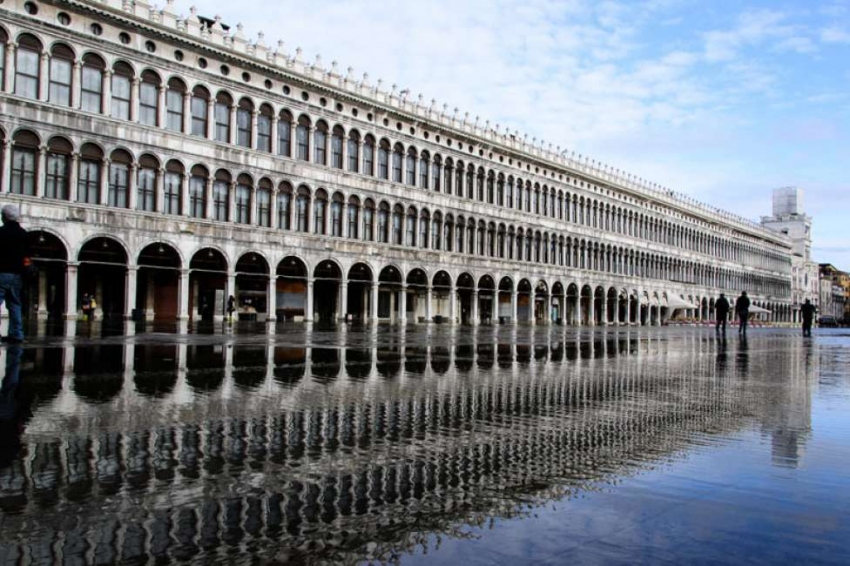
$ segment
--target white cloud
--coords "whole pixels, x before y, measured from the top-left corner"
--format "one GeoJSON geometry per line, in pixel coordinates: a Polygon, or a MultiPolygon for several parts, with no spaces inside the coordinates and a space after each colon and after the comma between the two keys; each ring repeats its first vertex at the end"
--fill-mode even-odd
{"type": "Polygon", "coordinates": [[[843,44],[850,43],[850,32],[845,29],[837,27],[829,27],[822,30],[820,36],[821,40],[825,43],[836,43],[843,44]]]}

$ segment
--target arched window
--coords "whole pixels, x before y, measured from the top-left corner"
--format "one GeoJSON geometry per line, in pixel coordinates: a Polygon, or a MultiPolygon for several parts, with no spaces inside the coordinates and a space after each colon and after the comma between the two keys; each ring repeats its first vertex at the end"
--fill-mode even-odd
{"type": "Polygon", "coordinates": [[[404,155],[403,145],[396,143],[393,149],[392,158],[392,181],[399,183],[403,182],[402,175],[402,166],[404,155]]]}
{"type": "Polygon", "coordinates": [[[139,114],[138,121],[142,124],[152,126],[157,126],[158,104],[158,92],[161,82],[159,76],[152,71],[149,70],[142,73],[139,93],[139,114]]]}
{"type": "Polygon", "coordinates": [[[208,117],[208,107],[210,95],[206,88],[197,85],[193,90],[190,104],[191,116],[191,135],[202,137],[207,137],[208,117]]]}
{"type": "Polygon", "coordinates": [[[356,130],[352,130],[349,134],[347,142],[348,171],[351,172],[358,172],[359,168],[359,149],[360,135],[356,130]]]}
{"type": "Polygon", "coordinates": [[[404,216],[404,210],[399,204],[394,206],[392,216],[392,227],[391,242],[395,245],[402,245],[402,223],[404,216]]]}
{"type": "Polygon", "coordinates": [[[323,121],[321,120],[317,122],[314,134],[314,162],[323,165],[327,165],[327,149],[328,125],[323,121]]]}
{"type": "Polygon", "coordinates": [[[476,191],[475,190],[477,185],[479,198],[479,202],[483,202],[483,174],[478,181],[480,181],[476,186],[475,179],[475,169],[473,165],[469,164],[467,172],[466,182],[467,198],[474,199],[476,191]]]}
{"type": "Polygon", "coordinates": [[[464,217],[459,216],[456,223],[455,230],[455,241],[456,239],[455,251],[459,253],[464,253],[465,228],[465,224],[464,217]]]}
{"type": "Polygon", "coordinates": [[[75,57],[73,51],[67,46],[63,44],[56,44],[51,51],[49,70],[49,81],[48,98],[49,102],[63,106],[71,106],[72,71],[75,57]]]}
{"type": "Polygon", "coordinates": [[[453,161],[448,157],[445,161],[444,176],[444,192],[447,194],[452,194],[453,178],[454,178],[453,161]]]}
{"type": "Polygon", "coordinates": [[[476,199],[480,202],[485,202],[485,174],[483,168],[479,168],[476,179],[476,199]]]}
{"type": "MultiPolygon", "coordinates": [[[[408,149],[405,165],[405,174],[406,184],[410,186],[416,186],[416,173],[417,153],[415,148],[412,147],[408,149]]],[[[426,179],[427,181],[427,174],[426,179]]]]}
{"type": "Polygon", "coordinates": [[[374,176],[375,174],[374,164],[375,158],[375,139],[370,135],[366,135],[364,140],[363,149],[363,173],[370,176],[374,176]]]}
{"type": "Polygon", "coordinates": [[[331,167],[338,169],[343,169],[343,148],[344,132],[341,126],[337,125],[332,129],[331,150],[331,167]]]}
{"type": "Polygon", "coordinates": [[[432,182],[432,189],[437,192],[440,192],[441,188],[442,166],[441,158],[439,155],[435,155],[431,168],[432,172],[431,180],[432,182]]]}
{"type": "Polygon", "coordinates": [[[183,208],[181,200],[182,186],[184,173],[184,169],[181,163],[175,160],[171,160],[167,163],[164,176],[163,199],[163,213],[168,214],[177,215],[181,214],[183,208]]]}
{"type": "Polygon", "coordinates": [[[86,54],[83,58],[83,63],[81,71],[81,97],[80,104],[83,111],[95,113],[101,113],[103,109],[103,73],[105,69],[105,64],[102,58],[94,54],[86,54]]]}
{"type": "Polygon", "coordinates": [[[27,131],[22,131],[15,134],[12,150],[11,185],[9,191],[14,194],[35,195],[36,171],[39,140],[34,133],[27,131]]]}
{"type": "Polygon", "coordinates": [[[496,197],[496,201],[497,205],[501,207],[505,205],[505,179],[503,175],[499,174],[497,182],[496,197]]]}
{"type": "Polygon", "coordinates": [[[228,93],[222,91],[217,94],[214,111],[215,125],[215,140],[220,142],[229,143],[230,139],[231,119],[231,108],[233,105],[233,101],[231,97],[228,93]]]}
{"type": "Polygon", "coordinates": [[[231,176],[227,171],[219,169],[216,173],[213,185],[213,219],[219,221],[228,221],[230,217],[229,210],[229,196],[231,184],[231,176]]]}
{"type": "Polygon", "coordinates": [[[374,217],[375,207],[374,203],[371,199],[367,199],[364,204],[363,213],[363,241],[374,241],[374,217]]]}
{"type": "Polygon", "coordinates": [[[487,202],[489,204],[494,204],[495,200],[495,177],[494,172],[490,171],[487,178],[487,184],[486,188],[487,202]]]}
{"type": "Polygon", "coordinates": [[[146,211],[151,212],[155,210],[157,185],[157,174],[159,167],[159,163],[155,157],[147,154],[141,156],[137,172],[136,191],[137,198],[136,206],[137,210],[146,211]]]}
{"type": "Polygon", "coordinates": [[[69,180],[70,156],[73,151],[73,147],[69,141],[63,138],[56,137],[51,139],[48,144],[48,152],[46,162],[45,189],[44,197],[48,198],[66,200],[69,198],[69,180]]]}
{"type": "Polygon", "coordinates": [[[389,214],[390,216],[389,205],[385,202],[381,202],[378,210],[377,219],[377,241],[380,243],[388,243],[389,239],[389,214]]]}
{"type": "Polygon", "coordinates": [[[195,165],[191,170],[191,174],[189,182],[190,215],[195,218],[206,218],[206,206],[207,202],[206,193],[206,188],[209,175],[207,169],[199,165],[195,165]]]}
{"type": "Polygon", "coordinates": [[[122,62],[114,63],[111,81],[111,116],[116,119],[129,120],[131,116],[131,83],[134,73],[131,67],[127,64],[122,62]]]}
{"type": "Polygon", "coordinates": [[[282,110],[279,114],[278,123],[278,155],[288,157],[292,156],[291,150],[292,130],[292,126],[293,118],[290,112],[286,110],[282,110]]]}
{"type": "Polygon", "coordinates": [[[309,160],[309,129],[311,126],[311,122],[309,118],[303,115],[299,117],[296,129],[296,153],[297,159],[305,161],[309,160]]]}
{"type": "Polygon", "coordinates": [[[33,99],[39,99],[40,65],[40,56],[42,49],[42,44],[38,39],[28,34],[23,34],[19,39],[16,54],[14,89],[17,96],[33,99]]]}
{"type": "Polygon", "coordinates": [[[256,150],[264,152],[271,152],[271,145],[273,110],[268,104],[262,104],[257,118],[257,145],[256,150]]]}
{"type": "Polygon", "coordinates": [[[237,182],[235,192],[235,215],[234,222],[241,224],[250,224],[251,220],[251,200],[253,189],[253,181],[249,175],[245,174],[240,174],[237,178],[237,182]]]}
{"type": "Polygon", "coordinates": [[[416,242],[416,236],[417,212],[414,207],[409,207],[407,212],[405,226],[405,246],[414,247],[416,242]]]}
{"type": "Polygon", "coordinates": [[[516,209],[521,211],[523,208],[523,198],[524,192],[522,179],[517,179],[516,186],[516,199],[515,201],[516,205],[516,209]]]}
{"type": "Polygon", "coordinates": [[[252,128],[252,117],[254,109],[253,101],[243,97],[239,102],[236,115],[237,131],[237,137],[236,142],[239,147],[251,148],[252,128]]]}
{"type": "Polygon", "coordinates": [[[171,131],[183,132],[184,97],[187,90],[185,84],[179,79],[173,78],[168,81],[165,95],[166,117],[166,121],[165,128],[171,131]]]}
{"type": "Polygon", "coordinates": [[[428,209],[423,209],[420,214],[419,225],[419,246],[424,249],[428,248],[430,244],[429,238],[430,236],[430,215],[428,209]]]}
{"type": "Polygon", "coordinates": [[[486,226],[483,221],[479,221],[477,233],[477,255],[482,257],[486,255],[486,226]]]}
{"type": "Polygon", "coordinates": [[[313,234],[326,235],[326,219],[328,199],[326,191],[320,189],[316,193],[313,205],[314,207],[314,217],[313,234]]]}
{"type": "Polygon", "coordinates": [[[378,178],[388,180],[389,178],[389,162],[390,146],[388,140],[382,139],[379,146],[378,153],[378,178]]]}
{"type": "Polygon", "coordinates": [[[290,183],[284,181],[278,186],[277,203],[277,227],[280,229],[291,230],[292,209],[293,189],[290,183]]]}
{"type": "Polygon", "coordinates": [[[443,240],[445,251],[453,252],[453,237],[452,230],[453,222],[453,218],[450,214],[447,215],[443,224],[443,240]]]}
{"type": "Polygon", "coordinates": [[[466,252],[471,255],[475,253],[475,241],[476,225],[474,219],[470,219],[467,224],[467,238],[466,236],[467,244],[467,248],[466,252]]]}
{"type": "Polygon", "coordinates": [[[296,230],[300,232],[307,232],[308,230],[309,207],[310,195],[309,189],[303,186],[299,187],[296,199],[296,230]]]}
{"type": "Polygon", "coordinates": [[[427,189],[429,188],[429,177],[431,172],[429,152],[423,150],[420,155],[419,166],[419,184],[420,188],[427,189]]]}
{"type": "Polygon", "coordinates": [[[122,150],[116,150],[110,155],[109,176],[107,203],[110,206],[120,208],[127,208],[130,177],[130,165],[132,161],[130,154],[122,150]]]}
{"type": "Polygon", "coordinates": [[[331,204],[331,235],[335,237],[343,237],[343,218],[344,200],[342,194],[337,192],[333,196],[331,204]]]}
{"type": "Polygon", "coordinates": [[[261,227],[271,227],[271,202],[272,184],[269,179],[264,178],[259,181],[255,195],[256,201],[256,224],[261,227]]]}
{"type": "Polygon", "coordinates": [[[347,238],[357,239],[359,236],[359,212],[360,204],[358,198],[353,196],[349,198],[347,209],[348,227],[347,238]]]}
{"type": "Polygon", "coordinates": [[[496,237],[495,224],[490,223],[487,228],[487,240],[486,251],[488,256],[493,258],[496,254],[496,237]]]}
{"type": "Polygon", "coordinates": [[[436,250],[441,250],[442,226],[442,217],[439,212],[435,212],[432,218],[431,236],[432,238],[431,249],[436,250]]]}
{"type": "Polygon", "coordinates": [[[93,144],[88,143],[81,146],[77,187],[77,198],[78,202],[90,204],[98,204],[100,201],[100,191],[103,160],[103,154],[99,147],[93,144]]]}

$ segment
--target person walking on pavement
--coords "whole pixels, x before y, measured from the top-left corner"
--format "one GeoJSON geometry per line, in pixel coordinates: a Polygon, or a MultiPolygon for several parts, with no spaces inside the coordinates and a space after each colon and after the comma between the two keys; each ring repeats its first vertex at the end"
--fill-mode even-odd
{"type": "Polygon", "coordinates": [[[739,320],[739,335],[746,336],[750,305],[751,303],[746,291],[742,291],[735,304],[735,311],[739,320]]]}
{"type": "Polygon", "coordinates": [[[715,329],[717,334],[721,334],[721,327],[723,336],[726,336],[726,328],[728,316],[731,307],[728,300],[722,292],[715,304],[716,327],[715,329]]]}
{"type": "Polygon", "coordinates": [[[27,232],[20,225],[20,211],[16,205],[5,205],[2,209],[2,227],[0,227],[0,277],[0,307],[5,301],[9,315],[9,328],[8,335],[2,338],[3,342],[14,343],[18,344],[23,342],[22,305],[21,301],[22,287],[22,277],[25,267],[25,262],[29,257],[27,232]]]}
{"type": "Polygon", "coordinates": [[[801,306],[802,328],[803,336],[811,337],[811,333],[814,316],[817,310],[816,306],[812,304],[810,299],[806,299],[805,303],[801,306]]]}

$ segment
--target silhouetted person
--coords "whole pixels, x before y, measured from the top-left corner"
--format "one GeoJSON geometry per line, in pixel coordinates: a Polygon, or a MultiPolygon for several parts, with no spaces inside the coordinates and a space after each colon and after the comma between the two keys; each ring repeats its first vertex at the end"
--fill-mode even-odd
{"type": "Polygon", "coordinates": [[[9,316],[9,326],[8,335],[2,338],[2,342],[21,343],[24,339],[22,317],[22,299],[23,275],[25,267],[25,259],[29,260],[27,232],[20,225],[20,213],[18,207],[14,205],[5,205],[2,209],[2,227],[0,227],[0,307],[5,301],[9,316]]]}
{"type": "Polygon", "coordinates": [[[233,295],[230,295],[228,299],[226,308],[228,316],[228,322],[232,322],[233,318],[233,314],[235,310],[235,299],[233,295]]]}
{"type": "Polygon", "coordinates": [[[715,304],[716,328],[716,333],[719,334],[722,327],[722,333],[725,337],[728,316],[731,306],[728,300],[722,292],[715,304]]]}
{"type": "Polygon", "coordinates": [[[747,295],[746,291],[742,291],[735,304],[735,311],[739,321],[739,334],[746,337],[747,326],[748,322],[750,304],[750,300],[747,295]]]}
{"type": "Polygon", "coordinates": [[[816,306],[812,304],[810,300],[806,299],[805,303],[801,306],[802,328],[803,336],[811,336],[811,331],[814,317],[817,310],[816,306]]]}

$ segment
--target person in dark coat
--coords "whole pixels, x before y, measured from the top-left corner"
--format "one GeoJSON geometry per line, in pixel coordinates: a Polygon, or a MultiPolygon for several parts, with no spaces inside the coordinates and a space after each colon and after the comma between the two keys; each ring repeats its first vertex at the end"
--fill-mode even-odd
{"type": "Polygon", "coordinates": [[[719,335],[722,327],[722,333],[725,337],[728,316],[731,306],[728,300],[722,292],[715,304],[716,328],[716,333],[719,335]]]}
{"type": "Polygon", "coordinates": [[[2,227],[0,227],[0,277],[0,307],[5,301],[9,314],[9,326],[8,335],[2,338],[2,342],[17,343],[23,342],[22,305],[21,299],[23,283],[22,278],[25,267],[25,259],[29,259],[27,232],[20,225],[20,213],[18,207],[14,205],[5,205],[2,209],[2,227]]]}
{"type": "Polygon", "coordinates": [[[802,326],[803,336],[811,336],[812,326],[814,317],[817,310],[816,306],[812,304],[810,300],[806,299],[805,303],[801,306],[802,326]]]}
{"type": "Polygon", "coordinates": [[[742,291],[735,304],[735,311],[739,321],[739,334],[746,337],[747,325],[748,324],[749,310],[751,302],[747,295],[746,291],[742,291]]]}

